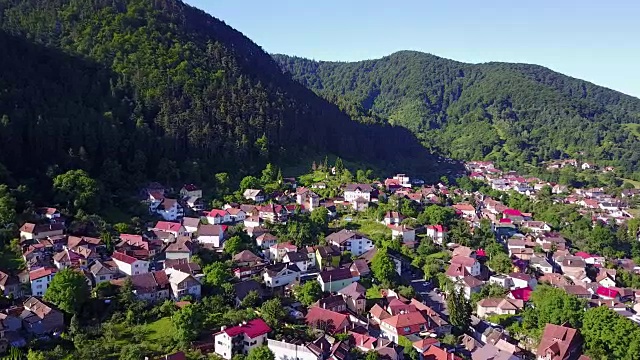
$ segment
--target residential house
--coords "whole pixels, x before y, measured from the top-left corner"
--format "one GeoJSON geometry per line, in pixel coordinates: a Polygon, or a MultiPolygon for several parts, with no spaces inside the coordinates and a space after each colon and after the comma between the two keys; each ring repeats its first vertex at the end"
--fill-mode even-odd
{"type": "Polygon", "coordinates": [[[56,268],[46,267],[42,267],[37,269],[29,271],[29,277],[31,285],[31,295],[36,296],[43,296],[46,292],[48,286],[58,270],[56,268]]]}
{"type": "Polygon", "coordinates": [[[240,307],[242,303],[249,293],[253,291],[257,294],[260,300],[264,298],[265,295],[262,286],[256,281],[252,279],[249,279],[233,284],[235,296],[235,301],[236,307],[240,307]]]}
{"type": "Polygon", "coordinates": [[[204,244],[209,244],[215,248],[222,248],[224,244],[224,235],[226,227],[227,226],[221,225],[202,224],[200,227],[197,234],[197,242],[204,244]]]}
{"type": "Polygon", "coordinates": [[[362,259],[356,259],[351,265],[349,268],[350,269],[352,273],[361,278],[369,276],[371,272],[369,267],[367,264],[366,260],[362,259]]]}
{"type": "Polygon", "coordinates": [[[168,245],[164,251],[166,259],[185,259],[189,261],[195,250],[195,246],[192,242],[189,237],[178,237],[175,243],[168,245]]]}
{"type": "Polygon", "coordinates": [[[368,251],[374,247],[373,241],[361,233],[351,230],[344,229],[331,234],[325,238],[327,244],[339,247],[340,251],[349,251],[352,255],[359,256],[368,251]]]}
{"type": "Polygon", "coordinates": [[[470,276],[478,276],[481,274],[481,270],[480,263],[475,259],[470,257],[460,256],[456,256],[450,259],[450,263],[453,265],[463,265],[470,276]]]}
{"type": "Polygon", "coordinates": [[[275,359],[282,360],[294,359],[297,360],[324,360],[324,355],[321,349],[312,343],[289,343],[285,341],[279,341],[271,339],[267,339],[267,345],[268,347],[274,355],[275,359]]]}
{"type": "Polygon", "coordinates": [[[476,259],[478,255],[476,251],[466,246],[457,246],[453,249],[452,253],[452,257],[462,256],[471,258],[476,259]]]}
{"type": "Polygon", "coordinates": [[[19,298],[22,294],[21,285],[19,280],[17,276],[12,276],[7,273],[0,271],[0,295],[3,295],[7,297],[12,296],[15,298],[19,298]]]}
{"type": "Polygon", "coordinates": [[[444,226],[440,225],[430,225],[426,227],[426,234],[436,243],[441,245],[445,243],[447,234],[447,230],[444,226]]]}
{"type": "Polygon", "coordinates": [[[243,197],[247,200],[251,200],[257,203],[260,203],[265,201],[265,196],[262,190],[256,189],[246,189],[243,193],[243,197]]]}
{"type": "Polygon", "coordinates": [[[35,240],[42,239],[49,237],[61,236],[64,232],[64,225],[59,223],[44,224],[24,223],[19,230],[21,239],[31,240],[35,240]]]}
{"type": "Polygon", "coordinates": [[[473,219],[477,214],[476,210],[474,206],[470,204],[455,204],[452,206],[456,211],[456,212],[460,214],[465,218],[469,219],[473,219]]]}
{"type": "Polygon", "coordinates": [[[345,312],[347,309],[347,305],[342,296],[338,295],[330,295],[321,299],[320,299],[310,306],[313,307],[318,307],[332,311],[337,312],[345,312]]]}
{"type": "Polygon", "coordinates": [[[276,262],[281,262],[286,254],[289,252],[298,252],[298,247],[288,242],[284,243],[279,243],[272,245],[269,249],[269,260],[276,262]]]}
{"type": "Polygon", "coordinates": [[[511,280],[512,288],[521,288],[528,287],[534,290],[537,285],[537,279],[528,274],[519,272],[513,272],[507,275],[511,280]]]}
{"type": "Polygon", "coordinates": [[[471,299],[471,294],[479,292],[485,283],[473,276],[465,276],[459,281],[455,283],[455,287],[459,290],[461,290],[467,299],[471,299]]]}
{"type": "Polygon", "coordinates": [[[258,217],[262,220],[272,223],[280,222],[281,221],[285,221],[287,216],[287,212],[284,206],[273,204],[261,206],[257,206],[258,213],[258,217]]]}
{"type": "Polygon", "coordinates": [[[149,270],[149,262],[145,260],[139,259],[126,253],[114,251],[112,258],[119,271],[129,276],[147,273],[149,270]]]}
{"type": "Polygon", "coordinates": [[[182,220],[182,227],[185,229],[183,230],[185,234],[191,236],[196,233],[197,233],[201,222],[200,218],[188,217],[184,217],[182,220]]]}
{"type": "Polygon", "coordinates": [[[583,286],[579,285],[566,285],[559,288],[562,288],[568,294],[580,298],[589,299],[593,298],[591,293],[588,289],[583,286]]]}
{"type": "Polygon", "coordinates": [[[402,214],[396,211],[387,211],[383,219],[383,223],[386,225],[390,225],[393,224],[399,225],[405,218],[402,214]]]}
{"type": "Polygon", "coordinates": [[[421,359],[426,360],[463,360],[463,358],[456,355],[455,353],[447,351],[446,349],[434,345],[430,345],[421,355],[421,359]]]}
{"type": "Polygon", "coordinates": [[[550,226],[546,223],[541,221],[523,221],[520,226],[521,228],[525,228],[534,233],[539,233],[548,232],[552,230],[550,226]]]}
{"type": "Polygon", "coordinates": [[[294,264],[277,263],[279,264],[270,265],[265,268],[263,272],[263,279],[266,286],[270,288],[275,288],[285,286],[290,284],[295,281],[299,281],[300,275],[300,269],[294,264]]]}
{"type": "Polygon", "coordinates": [[[261,223],[261,219],[256,215],[251,216],[247,215],[244,220],[243,223],[244,225],[247,229],[247,233],[251,236],[257,236],[252,233],[252,229],[255,228],[260,227],[261,223]]]}
{"type": "Polygon", "coordinates": [[[153,208],[151,208],[151,212],[161,216],[164,220],[169,221],[174,221],[181,218],[184,214],[184,210],[182,206],[178,202],[176,199],[164,198],[153,208]]]}
{"type": "Polygon", "coordinates": [[[372,185],[362,184],[348,184],[344,191],[344,201],[354,204],[358,199],[363,199],[367,203],[371,201],[371,194],[373,191],[372,185]]]}
{"type": "Polygon", "coordinates": [[[343,298],[346,304],[347,308],[357,314],[363,314],[366,309],[366,289],[358,282],[354,282],[338,291],[338,292],[343,298]]]}
{"type": "Polygon", "coordinates": [[[263,249],[268,249],[272,246],[276,244],[278,240],[276,236],[275,236],[270,233],[266,232],[266,233],[260,235],[256,237],[256,244],[263,249]]]}
{"type": "Polygon", "coordinates": [[[44,208],[40,208],[35,212],[41,217],[50,220],[54,220],[59,219],[61,218],[61,214],[59,210],[55,208],[49,207],[42,207],[44,208]]]}
{"type": "Polygon", "coordinates": [[[22,320],[22,326],[24,330],[31,334],[38,335],[42,335],[64,330],[64,314],[52,306],[35,297],[29,297],[23,304],[24,309],[20,316],[22,320]]]}
{"type": "Polygon", "coordinates": [[[580,355],[582,344],[583,343],[582,338],[576,329],[559,325],[547,324],[545,327],[536,352],[537,360],[568,360],[577,359],[580,355]]]}
{"type": "Polygon", "coordinates": [[[239,253],[235,254],[232,259],[234,263],[238,266],[246,266],[250,267],[254,266],[263,262],[262,258],[256,255],[249,250],[244,250],[239,253]]]}
{"type": "Polygon", "coordinates": [[[94,286],[100,283],[110,281],[116,276],[117,272],[113,267],[106,265],[106,263],[99,260],[97,260],[89,267],[89,271],[93,278],[93,282],[94,286]]]}
{"type": "Polygon", "coordinates": [[[408,245],[413,248],[415,244],[415,229],[411,227],[404,225],[396,225],[392,224],[387,226],[392,230],[392,238],[397,239],[395,238],[400,238],[404,244],[408,245]]]}
{"type": "Polygon", "coordinates": [[[314,192],[309,189],[302,187],[296,188],[296,203],[304,208],[308,211],[312,211],[320,206],[320,197],[314,192]]]}
{"type": "Polygon", "coordinates": [[[358,278],[354,278],[349,269],[336,269],[325,271],[320,272],[317,277],[317,281],[321,284],[322,291],[327,292],[334,292],[339,291],[354,282],[358,280],[358,278]]]}
{"type": "Polygon", "coordinates": [[[534,269],[535,269],[539,272],[544,274],[548,274],[553,273],[553,266],[548,262],[546,258],[539,256],[534,256],[530,258],[529,262],[529,266],[534,269]]]}
{"type": "Polygon", "coordinates": [[[620,301],[620,293],[618,289],[614,288],[608,288],[603,286],[599,286],[596,291],[596,294],[599,298],[607,300],[613,300],[620,301]]]}
{"type": "Polygon", "coordinates": [[[226,210],[229,214],[231,221],[235,223],[242,222],[246,219],[247,215],[242,209],[236,208],[228,208],[230,209],[226,209],[226,210]]]}
{"type": "Polygon", "coordinates": [[[186,231],[185,227],[179,222],[163,221],[159,221],[153,226],[155,227],[148,229],[151,231],[160,231],[169,233],[176,237],[180,235],[185,235],[186,231]]]}
{"type": "Polygon", "coordinates": [[[201,295],[201,284],[195,277],[190,274],[173,268],[165,269],[169,281],[172,299],[175,301],[179,300],[186,296],[189,296],[195,299],[199,299],[201,295]]]}
{"type": "Polygon", "coordinates": [[[496,274],[489,277],[489,284],[493,284],[498,285],[506,289],[509,289],[513,287],[513,283],[511,278],[505,275],[501,274],[496,274]]]}
{"type": "Polygon", "coordinates": [[[307,253],[295,251],[297,252],[287,252],[284,256],[282,260],[283,263],[290,263],[294,264],[303,272],[307,272],[313,265],[312,260],[308,258],[307,253]]]}
{"type": "Polygon", "coordinates": [[[327,268],[331,267],[336,268],[339,266],[342,255],[338,247],[334,246],[318,246],[315,251],[317,268],[321,271],[327,268]]]}
{"type": "Polygon", "coordinates": [[[400,313],[380,320],[380,327],[381,335],[385,338],[397,344],[401,336],[405,336],[417,334],[428,329],[428,321],[420,311],[413,311],[415,312],[400,313]]]}
{"type": "Polygon", "coordinates": [[[229,223],[231,222],[231,217],[228,211],[226,210],[216,209],[212,209],[212,210],[206,213],[205,216],[209,225],[217,225],[229,223]]]}
{"type": "Polygon", "coordinates": [[[312,328],[322,330],[330,334],[335,334],[343,332],[350,326],[349,316],[320,307],[310,307],[305,319],[307,324],[312,328]]]}
{"type": "Polygon", "coordinates": [[[154,271],[132,275],[130,278],[135,296],[139,299],[152,302],[165,300],[171,298],[171,290],[167,272],[160,270],[158,271],[154,271]]]}
{"type": "Polygon", "coordinates": [[[266,345],[267,341],[267,334],[272,330],[262,319],[258,318],[250,321],[245,322],[233,327],[222,327],[220,332],[214,334],[215,353],[226,360],[230,360],[236,354],[247,355],[253,349],[260,346],[266,345]]]}
{"type": "Polygon", "coordinates": [[[515,315],[519,311],[523,309],[524,305],[524,301],[506,298],[487,298],[478,302],[476,312],[478,317],[482,318],[486,317],[490,315],[515,315]]]}
{"type": "Polygon", "coordinates": [[[182,199],[183,198],[194,197],[198,198],[202,198],[203,194],[202,189],[198,188],[196,185],[192,184],[185,184],[181,189],[179,193],[182,199]]]}

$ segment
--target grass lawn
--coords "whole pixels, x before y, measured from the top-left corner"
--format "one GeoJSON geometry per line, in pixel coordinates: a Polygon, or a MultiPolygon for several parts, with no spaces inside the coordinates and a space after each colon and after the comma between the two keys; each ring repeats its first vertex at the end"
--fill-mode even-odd
{"type": "Polygon", "coordinates": [[[366,218],[362,218],[356,217],[359,215],[347,215],[344,217],[349,217],[353,220],[347,221],[343,218],[339,223],[341,227],[344,227],[349,229],[356,230],[370,237],[378,237],[391,238],[391,229],[373,219],[366,218]]]}
{"type": "Polygon", "coordinates": [[[633,134],[640,138],[640,124],[632,123],[626,123],[628,124],[623,124],[624,127],[633,134]]]}
{"type": "Polygon", "coordinates": [[[631,184],[637,189],[638,188],[640,188],[640,182],[630,179],[623,178],[619,178],[621,181],[630,183],[631,184]]]}
{"type": "Polygon", "coordinates": [[[144,329],[146,332],[146,340],[152,342],[166,339],[171,338],[174,331],[173,325],[170,317],[163,317],[156,321],[144,325],[144,329]]]}

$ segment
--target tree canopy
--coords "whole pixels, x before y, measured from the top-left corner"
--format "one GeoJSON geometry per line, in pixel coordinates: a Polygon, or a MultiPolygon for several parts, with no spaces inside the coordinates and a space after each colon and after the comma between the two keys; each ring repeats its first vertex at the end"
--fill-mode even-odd
{"type": "Polygon", "coordinates": [[[44,300],[51,302],[63,311],[70,314],[78,312],[84,303],[89,299],[90,293],[86,278],[83,274],[70,268],[66,268],[56,273],[49,285],[44,295],[44,300]]]}

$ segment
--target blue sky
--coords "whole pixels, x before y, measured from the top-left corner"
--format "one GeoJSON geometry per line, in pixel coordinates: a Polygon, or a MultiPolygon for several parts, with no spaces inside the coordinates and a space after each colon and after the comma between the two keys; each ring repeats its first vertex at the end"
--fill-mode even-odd
{"type": "Polygon", "coordinates": [[[266,0],[185,0],[190,4],[204,10],[245,34],[268,52],[300,56],[320,60],[338,60],[349,61],[378,58],[399,50],[417,50],[452,59],[473,63],[495,61],[535,63],[548,67],[559,72],[640,97],[640,1],[631,0],[607,1],[583,0],[538,0],[532,1],[480,0],[407,0],[403,1],[361,0],[266,0]]]}

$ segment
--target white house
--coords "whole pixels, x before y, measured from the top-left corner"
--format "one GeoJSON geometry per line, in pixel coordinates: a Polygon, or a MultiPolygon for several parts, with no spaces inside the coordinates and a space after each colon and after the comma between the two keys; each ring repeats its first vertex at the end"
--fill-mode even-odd
{"type": "Polygon", "coordinates": [[[290,263],[294,264],[303,272],[307,272],[309,268],[314,267],[314,262],[305,253],[297,252],[287,252],[284,256],[282,260],[283,263],[290,263]]]}
{"type": "Polygon", "coordinates": [[[441,225],[430,225],[428,226],[427,227],[427,235],[432,238],[434,242],[441,245],[445,243],[446,239],[447,231],[445,227],[441,225]]]}
{"type": "Polygon", "coordinates": [[[553,272],[553,267],[544,257],[534,256],[529,260],[529,266],[535,269],[544,274],[554,273],[553,272]]]}
{"type": "Polygon", "coordinates": [[[511,273],[507,275],[511,280],[513,285],[512,288],[514,289],[530,287],[528,288],[533,289],[537,286],[537,280],[533,277],[528,274],[522,273],[511,273]]]}
{"type": "Polygon", "coordinates": [[[231,217],[228,211],[226,210],[217,209],[213,209],[206,214],[206,218],[209,224],[214,225],[222,224],[231,222],[231,217]]]}
{"type": "Polygon", "coordinates": [[[219,248],[223,246],[224,242],[224,238],[225,226],[221,225],[213,225],[208,224],[204,225],[200,225],[197,235],[197,241],[204,244],[213,244],[214,247],[219,248]]]}
{"type": "Polygon", "coordinates": [[[200,225],[200,218],[186,217],[185,216],[182,220],[182,225],[184,228],[184,232],[189,235],[193,234],[197,232],[200,225]]]}
{"type": "Polygon", "coordinates": [[[319,207],[319,201],[320,197],[312,191],[304,187],[296,188],[296,202],[297,204],[305,207],[307,211],[312,211],[319,207]]]}
{"type": "Polygon", "coordinates": [[[238,222],[243,222],[246,218],[246,214],[242,209],[236,208],[229,208],[225,210],[229,213],[231,221],[235,223],[238,222]]]}
{"type": "Polygon", "coordinates": [[[338,232],[331,234],[325,238],[328,245],[334,245],[339,247],[341,251],[349,251],[353,255],[358,256],[372,249],[374,245],[371,239],[360,233],[352,230],[343,229],[338,232]]]}
{"type": "Polygon", "coordinates": [[[270,260],[277,262],[281,262],[286,254],[289,252],[297,252],[298,248],[293,244],[286,242],[288,243],[279,243],[272,245],[269,249],[269,256],[270,260]]]}
{"type": "Polygon", "coordinates": [[[257,189],[246,189],[243,193],[243,197],[248,200],[251,200],[257,203],[264,202],[265,198],[264,194],[261,190],[257,189]]]}
{"type": "Polygon", "coordinates": [[[405,225],[394,225],[392,224],[387,226],[392,230],[392,239],[398,238],[402,238],[403,243],[411,243],[415,242],[415,229],[412,228],[405,225]]]}
{"type": "Polygon", "coordinates": [[[345,189],[344,194],[344,198],[346,202],[353,203],[358,199],[361,198],[367,202],[371,202],[371,193],[373,189],[371,185],[363,184],[348,184],[345,189]]]}
{"type": "Polygon", "coordinates": [[[277,263],[279,264],[270,265],[265,268],[263,272],[263,279],[266,286],[270,288],[275,288],[288,285],[295,281],[299,281],[300,273],[300,269],[294,264],[277,263]]]}
{"type": "Polygon", "coordinates": [[[185,184],[181,189],[179,193],[182,198],[190,198],[188,197],[202,198],[203,194],[202,189],[198,188],[196,185],[192,184],[185,184]]]}
{"type": "Polygon", "coordinates": [[[177,200],[175,199],[164,198],[152,211],[154,213],[160,215],[163,219],[168,221],[172,221],[176,220],[180,218],[184,215],[184,210],[177,200]]]}
{"type": "Polygon", "coordinates": [[[201,283],[194,277],[190,274],[171,268],[164,270],[168,277],[171,288],[172,295],[172,299],[177,300],[189,295],[195,299],[199,299],[201,295],[201,283]]]}
{"type": "Polygon", "coordinates": [[[405,174],[398,174],[394,176],[393,175],[393,179],[398,181],[402,187],[409,188],[411,188],[411,184],[410,177],[405,174]]]}
{"type": "Polygon", "coordinates": [[[129,276],[143,274],[149,272],[149,262],[147,261],[138,259],[134,257],[121,252],[116,251],[111,255],[114,262],[118,268],[119,271],[129,276]]]}
{"type": "Polygon", "coordinates": [[[266,232],[256,237],[256,244],[263,249],[271,249],[269,248],[277,243],[278,238],[270,233],[266,232]]]}
{"type": "Polygon", "coordinates": [[[268,347],[274,355],[276,360],[323,360],[323,355],[319,352],[314,351],[308,344],[298,344],[288,343],[284,341],[280,341],[269,339],[267,339],[267,345],[268,347]]]}
{"type": "Polygon", "coordinates": [[[469,275],[474,277],[480,275],[481,271],[481,267],[479,262],[475,259],[470,257],[460,256],[455,256],[449,261],[453,266],[454,264],[464,266],[469,275]]]}
{"type": "Polygon", "coordinates": [[[31,287],[31,294],[34,296],[43,296],[47,290],[48,286],[52,279],[55,275],[57,270],[56,268],[43,267],[29,272],[29,276],[31,287]]]}
{"type": "Polygon", "coordinates": [[[226,360],[230,360],[233,356],[238,354],[247,355],[252,349],[266,344],[267,340],[267,334],[272,330],[262,319],[258,318],[253,320],[239,324],[233,327],[222,327],[220,332],[214,335],[215,353],[226,360]]]}

